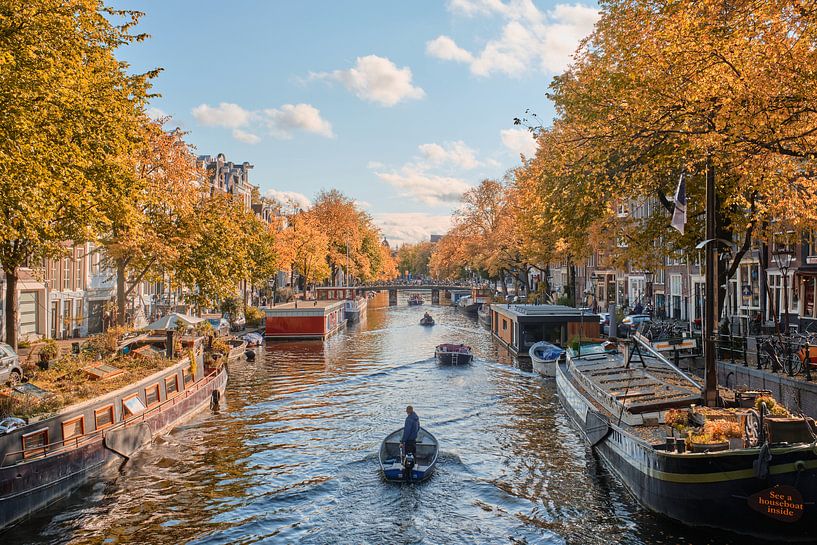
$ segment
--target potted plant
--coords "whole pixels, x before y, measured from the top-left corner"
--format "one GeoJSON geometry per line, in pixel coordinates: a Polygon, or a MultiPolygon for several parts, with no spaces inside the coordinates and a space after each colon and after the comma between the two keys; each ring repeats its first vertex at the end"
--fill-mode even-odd
{"type": "Polygon", "coordinates": [[[729,449],[739,449],[744,447],[743,432],[739,423],[731,420],[721,419],[720,420],[708,421],[704,429],[716,440],[723,441],[727,441],[729,445],[729,449]]]}
{"type": "Polygon", "coordinates": [[[49,369],[51,362],[55,361],[59,355],[59,347],[53,339],[49,339],[44,342],[39,351],[39,359],[38,366],[42,369],[49,369]]]}
{"type": "Polygon", "coordinates": [[[729,442],[725,440],[719,440],[715,438],[709,433],[703,432],[691,434],[687,439],[687,446],[692,453],[701,453],[723,451],[729,449],[729,442]]]}

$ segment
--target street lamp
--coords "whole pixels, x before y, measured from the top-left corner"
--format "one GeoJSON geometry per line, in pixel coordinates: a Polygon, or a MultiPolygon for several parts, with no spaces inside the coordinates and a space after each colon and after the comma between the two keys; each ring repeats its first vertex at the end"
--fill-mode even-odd
{"type": "Polygon", "coordinates": [[[787,336],[789,333],[789,318],[788,295],[788,272],[794,257],[794,252],[784,247],[777,249],[773,252],[774,260],[782,274],[783,280],[784,315],[784,331],[787,336]]]}

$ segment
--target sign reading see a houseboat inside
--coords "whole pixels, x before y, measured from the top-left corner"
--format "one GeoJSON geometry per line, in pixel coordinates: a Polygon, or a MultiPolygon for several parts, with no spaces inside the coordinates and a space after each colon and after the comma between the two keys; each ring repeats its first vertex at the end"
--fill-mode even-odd
{"type": "Polygon", "coordinates": [[[751,508],[771,518],[785,522],[796,522],[802,517],[804,510],[804,505],[802,496],[796,488],[786,485],[778,485],[757,493],[748,498],[748,503],[751,508]]]}

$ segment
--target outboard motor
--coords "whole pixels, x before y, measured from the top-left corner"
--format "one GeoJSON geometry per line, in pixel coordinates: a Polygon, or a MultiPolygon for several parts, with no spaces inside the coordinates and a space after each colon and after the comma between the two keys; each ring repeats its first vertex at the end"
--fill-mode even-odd
{"type": "Polygon", "coordinates": [[[403,469],[404,478],[407,482],[412,480],[412,471],[415,464],[415,459],[413,453],[408,453],[405,457],[403,462],[404,470],[403,469]]]}

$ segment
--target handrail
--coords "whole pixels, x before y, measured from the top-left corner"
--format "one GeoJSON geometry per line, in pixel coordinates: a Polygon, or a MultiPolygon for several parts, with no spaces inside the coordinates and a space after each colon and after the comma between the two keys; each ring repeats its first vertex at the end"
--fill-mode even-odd
{"type": "Polygon", "coordinates": [[[84,444],[90,443],[93,439],[102,438],[108,433],[125,428],[139,422],[144,422],[148,415],[152,416],[156,413],[160,413],[164,408],[175,405],[182,400],[186,399],[214,380],[222,368],[217,368],[193,384],[190,388],[186,388],[175,395],[147,409],[138,415],[127,418],[111,426],[65,440],[57,441],[41,446],[5,453],[0,463],[0,467],[10,467],[26,461],[25,452],[43,451],[42,455],[37,455],[38,460],[63,451],[79,448],[80,443],[84,444]],[[6,464],[7,458],[19,455],[19,459],[12,463],[6,464]]]}
{"type": "Polygon", "coordinates": [[[685,379],[697,388],[701,388],[700,383],[689,376],[659,352],[654,349],[649,341],[638,332],[636,332],[630,337],[643,348],[648,351],[650,355],[671,368],[679,374],[685,379]]]}

